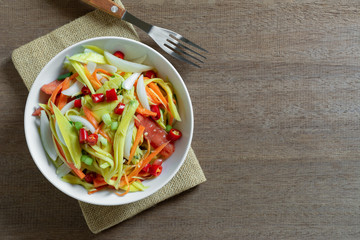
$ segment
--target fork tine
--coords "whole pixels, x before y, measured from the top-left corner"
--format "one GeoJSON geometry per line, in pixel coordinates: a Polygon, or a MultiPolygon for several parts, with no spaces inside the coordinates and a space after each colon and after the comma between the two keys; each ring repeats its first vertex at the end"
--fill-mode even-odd
{"type": "MultiPolygon", "coordinates": [[[[183,47],[181,46],[184,46],[179,43],[177,44],[173,42],[168,39],[166,40],[174,46],[170,46],[177,51],[190,57],[202,63],[205,63],[202,60],[194,56],[189,54],[177,46],[183,47]]],[[[185,49],[187,48],[184,45],[185,49]]]]}
{"type": "Polygon", "coordinates": [[[183,61],[192,65],[196,67],[201,68],[200,66],[190,61],[177,53],[176,52],[177,50],[166,44],[163,45],[172,51],[167,51],[170,55],[178,59],[179,60],[183,61]]]}
{"type": "MultiPolygon", "coordinates": [[[[175,42],[173,42],[169,39],[166,40],[171,43],[175,46],[178,46],[187,50],[195,54],[200,56],[201,57],[205,59],[207,59],[206,57],[190,48],[189,48],[186,46],[175,40],[175,42]]],[[[197,58],[196,59],[202,62],[204,62],[197,58]]],[[[190,56],[192,57],[191,54],[190,56]]]]}
{"type": "Polygon", "coordinates": [[[171,37],[177,40],[180,40],[188,44],[201,50],[205,52],[209,52],[207,50],[201,47],[187,39],[179,34],[175,35],[174,34],[170,34],[171,37]]]}

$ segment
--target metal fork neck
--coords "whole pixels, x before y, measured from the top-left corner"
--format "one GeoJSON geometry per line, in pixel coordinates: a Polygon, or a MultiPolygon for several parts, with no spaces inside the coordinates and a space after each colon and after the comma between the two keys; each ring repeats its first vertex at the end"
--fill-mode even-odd
{"type": "Polygon", "coordinates": [[[149,33],[152,27],[153,27],[152,25],[145,22],[137,18],[128,12],[126,10],[122,18],[121,19],[126,21],[138,27],[147,33],[149,33]]]}

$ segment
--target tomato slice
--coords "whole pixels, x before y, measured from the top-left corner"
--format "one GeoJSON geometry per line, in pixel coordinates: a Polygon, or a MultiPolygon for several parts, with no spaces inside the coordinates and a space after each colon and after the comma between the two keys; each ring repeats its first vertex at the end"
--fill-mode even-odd
{"type": "Polygon", "coordinates": [[[40,116],[41,114],[41,112],[42,108],[40,107],[36,109],[32,114],[32,116],[40,116]]]}
{"type": "MultiPolygon", "coordinates": [[[[137,114],[136,116],[138,120],[135,121],[136,127],[138,127],[142,124],[145,128],[144,135],[145,139],[149,140],[152,147],[156,148],[169,141],[167,137],[168,133],[157,125],[152,119],[145,117],[140,114],[137,114]]],[[[171,142],[164,147],[164,148],[160,153],[165,159],[171,156],[175,150],[175,144],[171,142]]]]}
{"type": "Polygon", "coordinates": [[[59,85],[63,82],[61,81],[55,80],[53,81],[48,84],[46,84],[41,87],[41,91],[42,91],[47,94],[50,95],[54,92],[58,85],[59,85]]]}

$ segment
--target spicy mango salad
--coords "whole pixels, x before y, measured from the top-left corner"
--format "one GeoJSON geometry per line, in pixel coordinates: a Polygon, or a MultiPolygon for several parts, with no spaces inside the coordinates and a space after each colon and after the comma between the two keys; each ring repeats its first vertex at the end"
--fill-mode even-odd
{"type": "Polygon", "coordinates": [[[181,120],[177,108],[176,99],[172,85],[157,76],[155,69],[142,63],[146,56],[131,61],[125,60],[124,52],[118,51],[110,53],[96,46],[84,46],[84,51],[67,58],[64,62],[65,73],[52,82],[41,87],[41,91],[49,96],[47,103],[40,103],[33,116],[40,116],[40,133],[44,149],[55,165],[57,174],[64,182],[81,185],[91,194],[104,189],[114,189],[117,195],[122,196],[130,192],[141,191],[145,190],[144,180],[159,176],[162,172],[162,163],[175,152],[174,142],[180,138],[182,134],[179,130],[173,128],[174,123],[181,120]]]}

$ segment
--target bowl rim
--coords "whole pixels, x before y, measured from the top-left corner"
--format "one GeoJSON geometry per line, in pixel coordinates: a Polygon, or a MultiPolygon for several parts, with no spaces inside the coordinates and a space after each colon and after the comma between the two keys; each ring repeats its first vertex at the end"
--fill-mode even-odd
{"type": "MultiPolygon", "coordinates": [[[[37,76],[30,89],[26,101],[24,115],[24,130],[26,142],[31,156],[35,164],[45,178],[54,186],[63,193],[77,200],[91,204],[106,206],[113,206],[127,204],[139,201],[152,195],[161,189],[170,182],[173,177],[177,174],[179,170],[183,165],[190,148],[193,136],[194,123],[193,108],[190,95],[184,81],[181,76],[172,64],[160,53],[151,47],[141,42],[129,38],[114,36],[103,36],[101,37],[96,37],[83,40],[69,46],[56,54],[41,70],[37,76]],[[119,202],[115,203],[108,203],[105,201],[99,201],[96,197],[92,198],[86,198],[81,195],[61,189],[61,186],[52,181],[46,172],[44,172],[40,165],[40,160],[36,160],[35,148],[34,150],[29,144],[31,140],[29,132],[33,127],[32,121],[27,120],[31,115],[34,106],[30,106],[31,102],[30,98],[34,93],[36,91],[41,89],[34,89],[34,84],[38,81],[40,81],[39,77],[45,72],[47,68],[57,60],[58,56],[74,48],[97,40],[115,40],[128,41],[139,45],[154,53],[167,63],[170,68],[175,74],[183,88],[185,93],[184,96],[189,103],[189,110],[190,114],[189,118],[190,122],[190,130],[188,139],[184,153],[179,161],[180,163],[172,173],[158,185],[149,189],[142,195],[134,200],[119,197],[119,202]]],[[[46,156],[46,157],[49,162],[48,156],[46,156]]]]}

